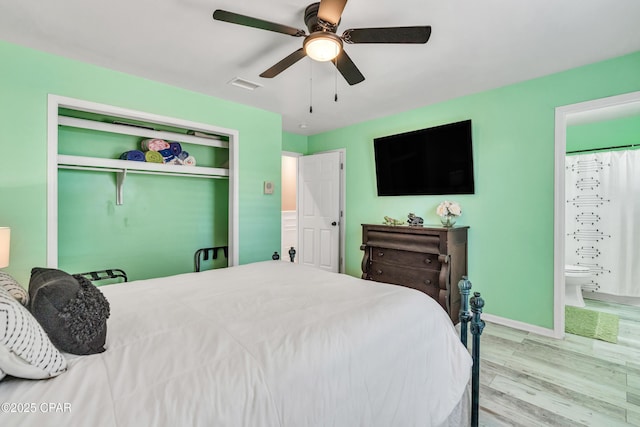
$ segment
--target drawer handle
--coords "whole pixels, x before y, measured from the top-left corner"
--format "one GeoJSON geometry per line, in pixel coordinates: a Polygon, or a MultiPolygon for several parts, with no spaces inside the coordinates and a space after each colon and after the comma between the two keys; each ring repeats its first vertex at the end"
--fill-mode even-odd
{"type": "Polygon", "coordinates": [[[426,283],[424,284],[431,285],[432,283],[432,281],[430,279],[426,279],[424,282],[426,283]]]}
{"type": "Polygon", "coordinates": [[[380,251],[378,252],[378,256],[383,256],[384,254],[384,252],[380,251]]]}
{"type": "Polygon", "coordinates": [[[378,268],[377,273],[378,275],[382,275],[383,273],[383,271],[379,269],[378,268]]]}
{"type": "Polygon", "coordinates": [[[426,260],[425,258],[425,262],[426,264],[430,264],[432,263],[432,259],[428,258],[426,260]]]}

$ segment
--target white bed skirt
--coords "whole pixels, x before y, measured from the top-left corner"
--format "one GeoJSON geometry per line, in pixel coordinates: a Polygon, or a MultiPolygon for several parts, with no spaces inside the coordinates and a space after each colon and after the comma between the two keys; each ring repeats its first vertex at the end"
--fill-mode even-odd
{"type": "Polygon", "coordinates": [[[470,381],[460,400],[446,420],[437,427],[463,427],[470,426],[471,420],[471,383],[470,381]]]}

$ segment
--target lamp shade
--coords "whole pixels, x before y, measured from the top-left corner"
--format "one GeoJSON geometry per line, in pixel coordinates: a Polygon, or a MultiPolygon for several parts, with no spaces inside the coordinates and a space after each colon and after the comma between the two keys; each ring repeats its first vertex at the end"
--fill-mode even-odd
{"type": "Polygon", "coordinates": [[[9,263],[10,243],[10,227],[0,227],[0,268],[8,267],[9,263]]]}

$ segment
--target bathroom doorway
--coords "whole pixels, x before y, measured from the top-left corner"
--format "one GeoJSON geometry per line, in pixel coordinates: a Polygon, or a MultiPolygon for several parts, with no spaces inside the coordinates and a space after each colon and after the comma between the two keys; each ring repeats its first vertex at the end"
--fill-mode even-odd
{"type": "MultiPolygon", "coordinates": [[[[570,202],[567,198],[567,180],[565,176],[568,167],[575,167],[575,159],[567,160],[567,152],[581,151],[580,147],[575,146],[576,142],[571,139],[581,127],[591,123],[604,123],[608,121],[618,121],[623,118],[640,117],[640,91],[628,94],[560,107],[556,109],[555,151],[554,242],[554,336],[560,338],[564,336],[565,315],[565,267],[567,263],[566,248],[566,240],[573,231],[569,231],[566,223],[567,207],[570,202]]],[[[588,302],[588,308],[597,308],[608,311],[620,309],[624,312],[625,306],[620,303],[633,304],[640,301],[627,298],[601,298],[609,301],[592,303],[593,294],[597,289],[587,287],[586,292],[581,292],[588,302]]],[[[607,145],[603,143],[601,147],[584,147],[588,148],[598,148],[619,147],[615,144],[607,145]]],[[[593,246],[581,245],[579,250],[589,250],[593,246]]],[[[635,144],[626,142],[618,145],[633,145],[635,144]]],[[[587,181],[581,181],[579,185],[584,185],[587,181]]],[[[632,311],[638,311],[634,307],[632,311]]]]}
{"type": "Polygon", "coordinates": [[[289,251],[293,248],[294,263],[298,261],[295,255],[298,251],[298,210],[297,191],[298,169],[298,161],[301,154],[290,152],[282,152],[281,179],[281,195],[282,199],[281,204],[281,260],[286,261],[290,261],[290,256],[289,251]]]}

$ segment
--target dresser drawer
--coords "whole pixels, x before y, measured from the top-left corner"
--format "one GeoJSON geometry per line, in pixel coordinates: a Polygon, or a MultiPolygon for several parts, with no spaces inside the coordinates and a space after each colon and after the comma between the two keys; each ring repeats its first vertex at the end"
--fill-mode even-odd
{"type": "Polygon", "coordinates": [[[392,249],[385,248],[371,247],[371,260],[375,262],[383,262],[395,264],[401,266],[405,266],[419,268],[425,268],[435,270],[440,270],[441,264],[438,260],[438,254],[424,253],[415,252],[392,249]]]}
{"type": "Polygon", "coordinates": [[[439,271],[435,270],[404,267],[374,261],[371,263],[369,277],[371,280],[399,285],[419,290],[438,300],[440,290],[438,281],[439,279],[439,271]]]}

